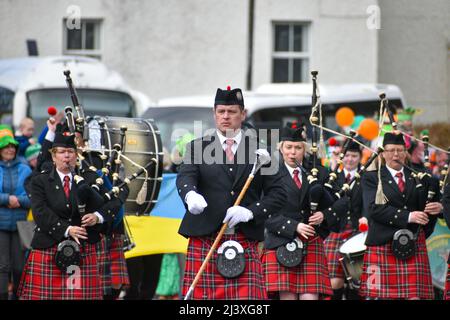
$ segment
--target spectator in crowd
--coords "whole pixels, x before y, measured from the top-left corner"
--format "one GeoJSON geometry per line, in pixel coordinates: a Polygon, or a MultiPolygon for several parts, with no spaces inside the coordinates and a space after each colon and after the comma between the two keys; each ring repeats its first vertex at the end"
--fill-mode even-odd
{"type": "Polygon", "coordinates": [[[19,144],[18,153],[19,156],[24,156],[26,151],[27,147],[36,143],[35,139],[33,138],[34,130],[34,121],[30,118],[26,117],[20,122],[19,129],[16,133],[15,139],[16,139],[19,144]]]}
{"type": "Polygon", "coordinates": [[[35,169],[37,166],[37,159],[41,149],[41,145],[39,143],[35,143],[35,144],[28,146],[25,152],[25,157],[29,164],[32,169],[35,169]]]}
{"type": "Polygon", "coordinates": [[[22,272],[24,264],[24,253],[21,246],[17,229],[17,221],[26,220],[27,211],[30,206],[30,201],[24,189],[24,182],[27,176],[31,173],[31,169],[26,165],[20,162],[16,157],[19,145],[13,137],[12,129],[8,132],[4,126],[0,131],[0,226],[0,300],[4,300],[8,299],[8,286],[11,275],[14,285],[13,291],[15,296],[22,272]]]}

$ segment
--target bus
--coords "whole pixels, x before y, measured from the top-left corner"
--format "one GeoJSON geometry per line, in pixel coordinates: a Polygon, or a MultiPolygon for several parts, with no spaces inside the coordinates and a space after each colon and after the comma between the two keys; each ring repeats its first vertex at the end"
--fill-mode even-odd
{"type": "Polygon", "coordinates": [[[69,92],[67,88],[63,71],[69,69],[78,94],[80,104],[83,106],[87,115],[127,117],[136,117],[142,114],[152,103],[145,94],[131,89],[118,73],[109,69],[101,62],[92,58],[76,56],[50,56],[46,57],[29,57],[0,60],[0,122],[18,128],[20,121],[25,117],[31,117],[35,122],[35,129],[38,133],[48,118],[47,110],[49,106],[54,106],[59,110],[64,110],[65,106],[72,105],[69,92]]]}

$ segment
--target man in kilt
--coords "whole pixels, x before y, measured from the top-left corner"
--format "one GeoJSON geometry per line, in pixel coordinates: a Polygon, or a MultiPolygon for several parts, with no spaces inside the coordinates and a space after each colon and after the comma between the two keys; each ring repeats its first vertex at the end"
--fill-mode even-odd
{"type": "MultiPolygon", "coordinates": [[[[318,300],[320,295],[332,296],[332,292],[323,244],[323,240],[328,234],[322,210],[310,215],[310,200],[309,195],[311,191],[304,166],[308,167],[304,160],[305,152],[305,139],[302,134],[302,129],[293,128],[289,126],[282,130],[279,149],[282,156],[280,163],[280,169],[287,198],[282,208],[276,212],[270,214],[265,226],[266,230],[264,244],[265,248],[262,256],[266,286],[268,293],[279,294],[279,298],[283,300],[318,300]],[[277,248],[293,241],[297,237],[303,240],[304,246],[303,260],[296,266],[285,266],[278,262],[276,252],[277,248]],[[298,167],[297,162],[301,164],[303,168],[298,167]]],[[[319,171],[319,183],[323,184],[327,176],[326,171],[322,166],[319,171]]],[[[319,203],[319,210],[325,208],[330,204],[319,203]]]]}
{"type": "Polygon", "coordinates": [[[438,194],[429,204],[424,205],[427,195],[422,191],[428,189],[425,180],[423,188],[416,188],[417,184],[411,173],[404,165],[406,158],[405,143],[402,134],[386,133],[383,142],[384,151],[382,155],[385,163],[381,166],[380,170],[366,173],[363,178],[363,197],[364,207],[368,208],[369,228],[366,242],[367,250],[364,257],[360,294],[369,299],[433,299],[434,295],[430,267],[425,240],[433,231],[437,216],[442,209],[442,205],[436,201],[438,194]],[[394,234],[401,229],[407,229],[415,235],[415,253],[407,259],[401,259],[394,255],[393,246],[394,234]]]}
{"type": "MultiPolygon", "coordinates": [[[[338,250],[346,240],[355,235],[358,231],[360,224],[368,224],[367,218],[363,216],[362,195],[362,190],[359,178],[353,185],[352,189],[348,192],[348,196],[339,201],[346,202],[341,206],[335,204],[329,211],[336,212],[338,208],[343,208],[342,212],[337,212],[339,219],[337,222],[337,232],[331,232],[324,242],[325,252],[327,257],[328,265],[333,291],[333,300],[342,300],[344,289],[345,276],[341,262],[338,260],[342,257],[338,250]]],[[[360,146],[356,142],[350,141],[343,159],[343,170],[337,176],[335,187],[337,192],[343,187],[344,183],[348,183],[352,180],[359,168],[362,154],[360,146]]],[[[357,291],[348,287],[345,294],[346,300],[358,300],[359,298],[357,291]]]]}
{"type": "Polygon", "coordinates": [[[101,224],[108,219],[108,215],[101,210],[93,213],[89,210],[90,204],[86,208],[87,214],[80,216],[77,195],[78,187],[74,181],[71,172],[75,165],[77,157],[74,135],[65,135],[61,132],[56,132],[51,152],[52,159],[55,164],[49,169],[45,169],[31,179],[29,187],[31,191],[31,202],[33,217],[37,225],[31,244],[32,248],[23,273],[19,293],[20,299],[26,300],[30,299],[37,300],[48,299],[52,300],[67,299],[102,299],[95,245],[99,240],[99,231],[101,224]],[[80,245],[81,265],[68,268],[66,272],[59,269],[55,262],[55,256],[59,242],[67,239],[72,239],[80,245]]]}
{"type": "Polygon", "coordinates": [[[212,134],[190,142],[187,146],[184,162],[180,167],[176,183],[179,194],[187,209],[178,232],[189,239],[182,294],[186,294],[217,235],[223,223],[228,223],[229,228],[220,242],[219,247],[224,241],[233,240],[241,245],[245,253],[245,270],[236,278],[223,277],[217,266],[218,257],[217,250],[213,254],[192,294],[192,299],[266,299],[266,294],[261,263],[258,252],[258,242],[264,240],[263,227],[267,216],[280,208],[285,200],[284,190],[277,170],[272,174],[263,174],[260,169],[256,174],[239,206],[233,206],[251,171],[255,157],[254,152],[258,143],[255,136],[241,129],[246,116],[242,91],[237,88],[232,90],[228,86],[228,90],[217,89],[214,106],[214,116],[216,128],[212,134]]]}

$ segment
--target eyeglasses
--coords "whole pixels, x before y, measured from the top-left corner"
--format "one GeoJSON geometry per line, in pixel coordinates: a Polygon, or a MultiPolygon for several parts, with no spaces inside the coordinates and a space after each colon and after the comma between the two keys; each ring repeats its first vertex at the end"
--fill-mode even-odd
{"type": "Polygon", "coordinates": [[[384,152],[387,153],[394,154],[395,152],[399,154],[404,153],[406,151],[403,147],[403,149],[388,149],[390,150],[385,149],[384,152]]]}

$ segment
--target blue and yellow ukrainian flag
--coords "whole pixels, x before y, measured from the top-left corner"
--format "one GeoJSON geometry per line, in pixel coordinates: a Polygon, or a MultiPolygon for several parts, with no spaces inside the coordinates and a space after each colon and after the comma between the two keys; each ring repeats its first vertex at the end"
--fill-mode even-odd
{"type": "Polygon", "coordinates": [[[163,175],[157,203],[151,212],[149,216],[125,216],[129,225],[133,239],[136,245],[133,249],[125,253],[125,258],[130,258],[145,255],[165,253],[186,253],[188,240],[178,234],[179,227],[186,210],[178,194],[175,182],[177,174],[169,173],[163,175]]]}

